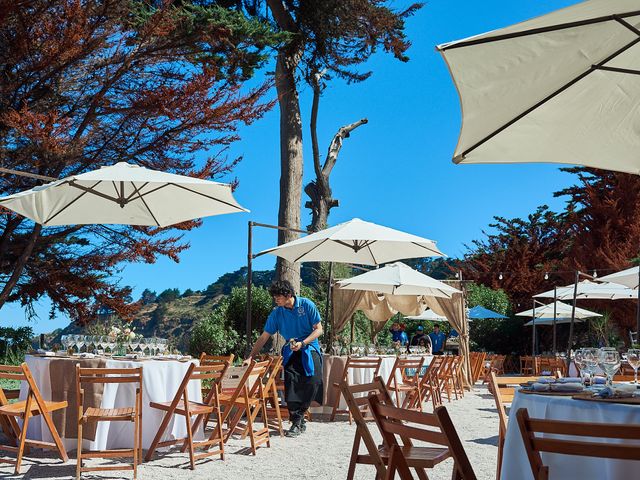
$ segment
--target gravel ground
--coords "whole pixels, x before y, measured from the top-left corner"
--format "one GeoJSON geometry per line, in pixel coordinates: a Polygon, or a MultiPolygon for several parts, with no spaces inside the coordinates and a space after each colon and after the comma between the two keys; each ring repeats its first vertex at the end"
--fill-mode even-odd
{"type": "MultiPolygon", "coordinates": [[[[226,447],[227,456],[225,461],[214,459],[198,462],[195,472],[188,469],[188,454],[170,453],[160,456],[139,467],[138,479],[172,479],[221,478],[226,480],[258,478],[262,480],[287,478],[306,479],[345,479],[355,428],[345,421],[329,423],[317,420],[308,424],[307,432],[296,439],[282,438],[272,435],[271,448],[260,448],[255,456],[246,453],[249,440],[232,439],[226,447]]],[[[498,418],[493,400],[485,386],[477,386],[473,392],[468,394],[462,399],[445,404],[459,433],[478,479],[494,479],[497,453],[498,418]]],[[[34,449],[33,454],[24,460],[20,478],[31,479],[75,479],[75,461],[73,451],[70,461],[63,464],[48,453],[44,456],[34,449]]],[[[452,460],[447,460],[427,473],[432,480],[451,479],[452,460]]],[[[83,478],[133,478],[130,472],[98,472],[83,474],[83,478]]],[[[359,465],[356,469],[356,479],[374,479],[375,473],[373,467],[359,465]]],[[[11,478],[12,466],[0,463],[0,477],[11,478]]],[[[380,437],[375,426],[372,422],[369,426],[377,442],[380,437]]]]}

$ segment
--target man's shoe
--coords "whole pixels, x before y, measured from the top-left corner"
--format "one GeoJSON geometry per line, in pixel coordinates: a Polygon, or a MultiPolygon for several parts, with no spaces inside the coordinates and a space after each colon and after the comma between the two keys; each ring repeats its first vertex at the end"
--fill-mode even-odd
{"type": "Polygon", "coordinates": [[[305,433],[306,431],[306,422],[307,421],[303,420],[300,425],[300,431],[301,433],[305,433]]]}
{"type": "Polygon", "coordinates": [[[292,424],[292,425],[289,430],[285,433],[285,436],[292,438],[298,437],[302,432],[300,425],[296,424],[292,424]]]}

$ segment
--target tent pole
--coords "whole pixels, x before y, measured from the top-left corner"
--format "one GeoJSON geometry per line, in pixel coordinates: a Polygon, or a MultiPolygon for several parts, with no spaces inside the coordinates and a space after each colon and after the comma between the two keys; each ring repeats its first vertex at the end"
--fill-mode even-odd
{"type": "Polygon", "coordinates": [[[553,353],[555,356],[557,351],[556,344],[556,329],[557,307],[557,286],[554,286],[554,301],[553,322],[553,353]]]}
{"type": "MultiPolygon", "coordinates": [[[[329,271],[327,285],[327,295],[325,309],[325,320],[324,328],[325,336],[328,329],[329,325],[331,325],[330,320],[330,304],[332,284],[333,270],[333,262],[329,262],[329,271]]],[[[333,329],[331,328],[330,340],[333,336],[333,329]]]]}
{"type": "Polygon", "coordinates": [[[351,325],[350,340],[350,344],[353,344],[354,342],[355,330],[355,322],[353,314],[351,317],[351,325]]]}
{"type": "Polygon", "coordinates": [[[636,343],[640,343],[640,265],[638,268],[638,284],[637,288],[638,294],[637,302],[636,317],[636,343]]]}
{"type": "Polygon", "coordinates": [[[570,353],[572,348],[574,331],[575,313],[577,294],[578,285],[580,273],[577,269],[575,275],[572,310],[570,326],[569,334],[569,338],[567,350],[567,366],[569,367],[571,362],[570,353]]]}

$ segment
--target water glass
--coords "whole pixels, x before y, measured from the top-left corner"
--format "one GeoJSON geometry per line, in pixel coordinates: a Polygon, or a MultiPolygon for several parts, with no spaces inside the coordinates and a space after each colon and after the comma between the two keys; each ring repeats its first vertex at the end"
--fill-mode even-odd
{"type": "Polygon", "coordinates": [[[607,378],[607,385],[611,387],[613,377],[620,367],[620,357],[619,353],[615,350],[609,349],[601,349],[599,353],[598,364],[603,371],[604,371],[607,378]]]}
{"type": "Polygon", "coordinates": [[[627,352],[627,361],[634,371],[634,383],[637,384],[638,382],[638,369],[640,366],[640,349],[629,349],[627,352]]]}

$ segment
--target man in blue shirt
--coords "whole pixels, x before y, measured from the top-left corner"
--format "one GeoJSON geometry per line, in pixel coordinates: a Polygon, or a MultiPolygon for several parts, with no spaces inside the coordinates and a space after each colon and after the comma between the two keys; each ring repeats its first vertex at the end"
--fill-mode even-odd
{"type": "Polygon", "coordinates": [[[440,330],[439,324],[434,324],[434,330],[428,335],[431,341],[432,347],[432,351],[434,355],[442,355],[444,347],[446,340],[446,335],[442,332],[440,330]]]}
{"type": "Polygon", "coordinates": [[[322,405],[323,399],[322,359],[317,338],[323,333],[320,315],[314,303],[307,298],[296,296],[292,285],[287,281],[274,281],[269,289],[276,305],[268,317],[263,332],[253,347],[248,359],[258,354],[269,338],[278,331],[287,341],[282,350],[285,379],[285,398],[292,426],[286,435],[295,438],[306,430],[304,416],[313,400],[322,405]]]}
{"type": "Polygon", "coordinates": [[[403,346],[407,345],[409,341],[406,333],[402,327],[399,322],[394,322],[391,327],[390,331],[392,335],[392,342],[399,342],[403,346]]]}

